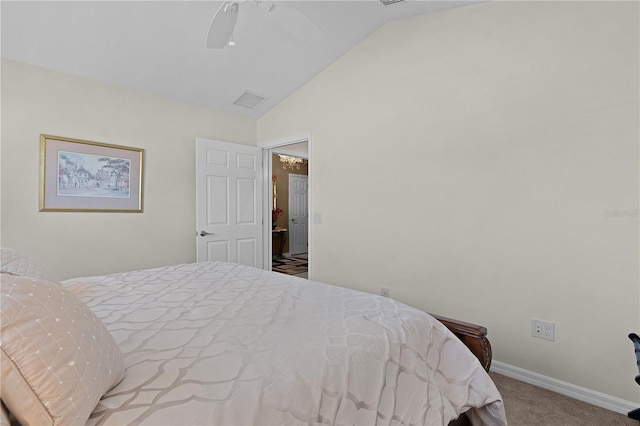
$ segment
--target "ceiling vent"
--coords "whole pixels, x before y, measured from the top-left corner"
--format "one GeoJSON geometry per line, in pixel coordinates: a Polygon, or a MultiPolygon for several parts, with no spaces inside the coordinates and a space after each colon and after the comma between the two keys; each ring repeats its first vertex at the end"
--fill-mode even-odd
{"type": "Polygon", "coordinates": [[[236,105],[251,109],[254,109],[264,102],[267,98],[256,94],[245,91],[238,99],[233,102],[236,105]]]}
{"type": "Polygon", "coordinates": [[[404,1],[405,0],[379,0],[386,6],[397,3],[404,1]]]}

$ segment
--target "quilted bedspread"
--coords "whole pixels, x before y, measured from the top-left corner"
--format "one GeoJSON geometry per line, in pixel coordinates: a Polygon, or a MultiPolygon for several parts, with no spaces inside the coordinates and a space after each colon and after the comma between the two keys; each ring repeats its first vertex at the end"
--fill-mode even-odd
{"type": "Polygon", "coordinates": [[[121,425],[126,424],[166,425],[403,424],[445,425],[467,409],[474,424],[505,425],[506,421],[500,394],[480,364],[458,339],[436,320],[422,312],[391,299],[272,272],[234,264],[216,262],[188,264],[105,276],[67,280],[61,284],[76,294],[100,317],[121,347],[125,361],[126,373],[124,380],[104,396],[89,419],[89,424],[121,425]]]}

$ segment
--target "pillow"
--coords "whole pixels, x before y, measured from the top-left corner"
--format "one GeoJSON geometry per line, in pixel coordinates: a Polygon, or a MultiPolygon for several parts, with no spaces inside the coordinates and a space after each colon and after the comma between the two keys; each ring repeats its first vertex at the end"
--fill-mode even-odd
{"type": "Polygon", "coordinates": [[[0,248],[0,272],[4,273],[8,273],[13,275],[22,276],[49,281],[58,284],[59,282],[50,270],[46,266],[41,264],[34,259],[21,253],[15,249],[5,248],[0,248]]]}
{"type": "Polygon", "coordinates": [[[10,420],[9,415],[4,405],[4,403],[0,402],[0,411],[1,409],[0,416],[0,426],[8,426],[12,425],[10,420]]]}
{"type": "Polygon", "coordinates": [[[121,352],[116,342],[102,323],[77,297],[58,285],[45,281],[4,274],[0,274],[1,320],[0,332],[1,380],[0,398],[21,424],[41,425],[84,424],[102,396],[125,376],[121,352]]]}

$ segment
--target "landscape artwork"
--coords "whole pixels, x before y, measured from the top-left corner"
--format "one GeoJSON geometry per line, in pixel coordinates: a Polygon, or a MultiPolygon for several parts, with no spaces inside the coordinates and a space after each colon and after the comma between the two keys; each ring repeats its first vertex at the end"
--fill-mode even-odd
{"type": "Polygon", "coordinates": [[[129,189],[130,181],[131,161],[128,159],[62,151],[58,151],[58,182],[57,195],[63,196],[107,197],[114,198],[130,198],[130,193],[129,189]]]}
{"type": "Polygon", "coordinates": [[[142,212],[143,186],[143,150],[138,148],[46,135],[41,135],[40,164],[41,183],[40,188],[40,211],[75,212],[142,212]]]}

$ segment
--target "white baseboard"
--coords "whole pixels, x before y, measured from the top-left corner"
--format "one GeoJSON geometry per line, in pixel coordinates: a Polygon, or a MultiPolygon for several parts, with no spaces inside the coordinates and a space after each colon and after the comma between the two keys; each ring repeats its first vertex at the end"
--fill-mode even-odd
{"type": "Polygon", "coordinates": [[[562,381],[517,367],[494,360],[491,365],[491,371],[514,379],[540,387],[606,409],[626,415],[630,411],[638,408],[638,404],[612,396],[593,390],[562,381]]]}

